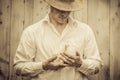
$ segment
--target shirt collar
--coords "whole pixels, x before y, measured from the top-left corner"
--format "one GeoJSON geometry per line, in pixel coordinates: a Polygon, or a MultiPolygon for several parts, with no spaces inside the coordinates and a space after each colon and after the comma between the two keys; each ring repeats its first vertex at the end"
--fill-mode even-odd
{"type": "MultiPolygon", "coordinates": [[[[72,16],[69,16],[68,21],[68,25],[70,25],[72,26],[70,27],[74,27],[71,25],[74,25],[78,24],[77,23],[77,21],[75,19],[74,20],[72,16]]],[[[50,21],[49,14],[47,14],[43,20],[43,23],[47,24],[45,23],[50,24],[51,24],[50,21]]]]}

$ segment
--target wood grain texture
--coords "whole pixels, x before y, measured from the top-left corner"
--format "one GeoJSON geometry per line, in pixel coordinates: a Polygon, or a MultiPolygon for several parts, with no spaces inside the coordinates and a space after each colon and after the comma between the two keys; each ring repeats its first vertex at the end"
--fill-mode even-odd
{"type": "Polygon", "coordinates": [[[0,0],[0,80],[8,80],[9,78],[9,61],[10,55],[9,57],[10,53],[10,34],[9,36],[10,32],[10,11],[11,7],[10,0],[0,0]]]}
{"type": "Polygon", "coordinates": [[[47,15],[49,11],[49,7],[47,3],[43,0],[34,0],[34,6],[33,13],[34,11],[33,16],[33,23],[40,21],[41,19],[45,17],[46,13],[47,15]]]}
{"type": "Polygon", "coordinates": [[[87,6],[88,8],[87,4],[88,0],[83,0],[83,4],[82,5],[83,7],[78,11],[72,12],[72,14],[71,14],[73,17],[74,18],[81,22],[87,23],[87,6]]]}
{"type": "Polygon", "coordinates": [[[29,25],[33,24],[33,12],[34,4],[34,0],[24,0],[24,17],[25,15],[24,20],[24,28],[28,27],[29,25]]]}
{"type": "MultiPolygon", "coordinates": [[[[95,34],[97,42],[99,49],[104,65],[102,69],[99,74],[91,77],[90,76],[91,80],[119,80],[120,78],[120,58],[119,60],[120,53],[119,49],[120,45],[120,0],[84,0],[83,4],[83,8],[79,11],[74,12],[73,11],[72,16],[78,20],[83,22],[88,23],[93,30],[95,34]]],[[[19,41],[22,33],[25,28],[34,23],[37,22],[43,18],[49,12],[49,8],[48,4],[43,1],[45,0],[0,0],[0,80],[10,80],[23,80],[21,77],[17,77],[14,73],[13,66],[13,58],[16,50],[18,46],[19,41]]]]}
{"type": "Polygon", "coordinates": [[[119,59],[120,55],[120,48],[119,50],[120,46],[120,0],[111,0],[110,3],[110,36],[111,34],[110,41],[110,53],[111,51],[110,58],[110,80],[120,80],[120,57],[119,59]]]}
{"type": "Polygon", "coordinates": [[[24,21],[25,14],[24,9],[25,1],[23,0],[12,0],[12,5],[11,20],[11,38],[10,45],[11,43],[10,50],[10,54],[11,52],[10,59],[10,71],[11,77],[10,75],[10,80],[21,80],[21,78],[18,78],[13,71],[13,61],[14,55],[18,45],[21,35],[22,32],[24,28],[24,24],[25,20],[24,21]]]}
{"type": "Polygon", "coordinates": [[[91,80],[109,80],[109,71],[110,73],[109,66],[109,52],[110,54],[109,47],[110,43],[109,42],[109,37],[110,39],[109,32],[109,0],[88,0],[88,23],[93,30],[95,34],[97,42],[101,57],[103,61],[104,65],[101,70],[99,74],[94,76],[93,76],[91,80]]]}
{"type": "Polygon", "coordinates": [[[10,57],[11,59],[10,58],[11,62],[10,66],[11,64],[11,69],[10,71],[11,75],[10,80],[14,80],[12,79],[17,80],[22,80],[22,77],[20,77],[16,76],[14,72],[13,68],[12,64],[13,66],[13,60],[15,52],[18,46],[18,44],[20,40],[21,35],[24,29],[33,23],[33,7],[34,1],[32,0],[12,0],[12,7],[11,22],[11,49],[10,47],[11,51],[11,55],[10,57]]]}

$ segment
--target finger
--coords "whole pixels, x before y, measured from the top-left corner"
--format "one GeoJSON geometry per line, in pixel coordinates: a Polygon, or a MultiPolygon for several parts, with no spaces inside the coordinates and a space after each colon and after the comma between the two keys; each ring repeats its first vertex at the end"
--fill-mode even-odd
{"type": "Polygon", "coordinates": [[[71,63],[74,63],[74,59],[69,58],[69,57],[64,54],[61,54],[65,59],[71,63]]]}
{"type": "Polygon", "coordinates": [[[64,67],[68,67],[70,65],[64,64],[60,64],[57,69],[60,69],[64,67]]]}
{"type": "Polygon", "coordinates": [[[61,67],[67,67],[68,65],[69,64],[61,63],[58,65],[61,67]]]}
{"type": "Polygon", "coordinates": [[[54,56],[50,58],[49,57],[48,62],[53,62],[56,58],[57,60],[57,56],[54,56]]]}
{"type": "Polygon", "coordinates": [[[63,55],[71,59],[76,59],[76,56],[72,56],[68,54],[64,53],[63,54],[63,55]]]}
{"type": "Polygon", "coordinates": [[[60,57],[60,58],[64,63],[68,64],[72,64],[72,60],[71,62],[63,57],[60,57]]]}

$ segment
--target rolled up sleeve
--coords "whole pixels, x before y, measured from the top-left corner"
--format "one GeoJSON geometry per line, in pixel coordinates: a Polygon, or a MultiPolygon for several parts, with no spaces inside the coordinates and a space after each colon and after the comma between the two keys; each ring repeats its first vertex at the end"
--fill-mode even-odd
{"type": "Polygon", "coordinates": [[[85,47],[83,53],[83,58],[81,67],[77,68],[77,70],[86,75],[92,75],[98,73],[103,64],[102,63],[98,49],[94,35],[93,31],[90,29],[86,32],[88,32],[86,38],[85,47]]]}
{"type": "Polygon", "coordinates": [[[26,75],[31,76],[35,76],[40,73],[44,71],[42,67],[42,62],[40,61],[41,62],[36,62],[34,61],[36,50],[35,43],[34,42],[34,38],[32,37],[34,37],[32,33],[31,34],[30,30],[25,30],[22,35],[19,45],[16,51],[16,53],[14,59],[14,65],[13,65],[17,75],[21,75],[25,76],[23,75],[28,76],[26,75]]]}

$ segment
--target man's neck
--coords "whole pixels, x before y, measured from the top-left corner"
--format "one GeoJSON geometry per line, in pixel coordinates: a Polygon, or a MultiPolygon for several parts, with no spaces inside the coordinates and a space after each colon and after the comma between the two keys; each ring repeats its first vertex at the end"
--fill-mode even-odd
{"type": "Polygon", "coordinates": [[[65,28],[68,22],[69,21],[63,22],[65,23],[60,23],[56,21],[49,15],[50,19],[50,21],[55,27],[57,31],[61,34],[65,28]]]}

